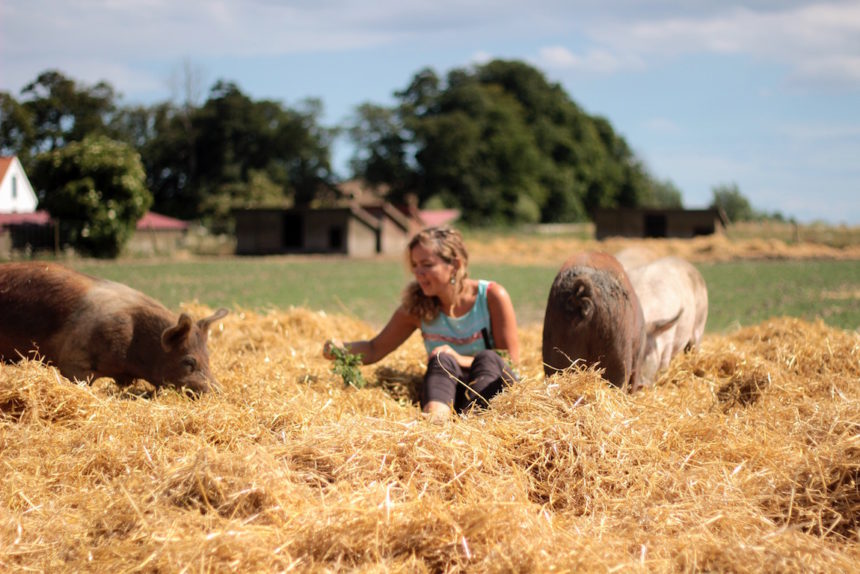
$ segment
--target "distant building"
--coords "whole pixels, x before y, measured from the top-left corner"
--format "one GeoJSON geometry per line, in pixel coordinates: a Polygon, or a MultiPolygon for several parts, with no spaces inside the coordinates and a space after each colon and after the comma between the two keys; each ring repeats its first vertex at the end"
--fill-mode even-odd
{"type": "Polygon", "coordinates": [[[12,155],[11,157],[0,157],[0,213],[31,213],[36,210],[38,202],[37,197],[27,176],[18,158],[12,155]]]}
{"type": "Polygon", "coordinates": [[[330,205],[321,207],[307,206],[288,208],[252,208],[235,210],[236,240],[236,253],[242,255],[301,254],[339,254],[354,257],[366,257],[378,254],[398,255],[403,253],[412,235],[426,225],[413,205],[395,207],[384,199],[388,189],[384,186],[372,186],[358,180],[351,180],[337,185],[332,191],[330,205]]]}
{"type": "MultiPolygon", "coordinates": [[[[46,211],[40,210],[28,213],[0,213],[0,257],[7,257],[16,251],[58,251],[60,247],[55,223],[46,211]]],[[[142,254],[169,253],[179,248],[187,233],[189,226],[187,222],[148,211],[136,224],[136,230],[126,247],[127,251],[142,254]]]]}
{"type": "Polygon", "coordinates": [[[236,235],[236,252],[240,255],[264,255],[294,253],[317,254],[338,254],[361,257],[383,254],[402,253],[409,239],[410,224],[408,219],[395,209],[390,207],[377,209],[375,213],[354,205],[324,208],[305,207],[286,209],[272,208],[244,209],[235,211],[236,235]]]}
{"type": "Polygon", "coordinates": [[[612,236],[661,238],[662,237],[689,238],[701,235],[709,235],[723,232],[728,224],[728,220],[723,210],[715,208],[706,209],[618,208],[614,209],[600,208],[595,211],[594,219],[596,239],[601,239],[612,236]]]}
{"type": "Polygon", "coordinates": [[[183,246],[190,226],[188,222],[153,212],[149,211],[137,222],[135,231],[125,248],[128,252],[145,255],[166,254],[172,253],[183,246]]]}

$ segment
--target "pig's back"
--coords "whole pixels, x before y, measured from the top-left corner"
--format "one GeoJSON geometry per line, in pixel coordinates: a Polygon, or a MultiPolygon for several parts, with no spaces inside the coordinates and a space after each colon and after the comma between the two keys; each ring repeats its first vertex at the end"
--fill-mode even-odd
{"type": "Polygon", "coordinates": [[[9,263],[0,265],[0,357],[6,360],[17,360],[19,352],[23,354],[38,347],[41,355],[49,355],[53,352],[51,340],[78,310],[83,300],[94,282],[93,278],[52,263],[29,263],[9,263]]]}

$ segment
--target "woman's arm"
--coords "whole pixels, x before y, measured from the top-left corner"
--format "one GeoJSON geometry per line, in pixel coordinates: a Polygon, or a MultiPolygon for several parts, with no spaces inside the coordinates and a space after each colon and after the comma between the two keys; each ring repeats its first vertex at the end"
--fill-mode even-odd
{"type": "Polygon", "coordinates": [[[492,330],[493,338],[496,347],[507,351],[513,364],[519,364],[519,344],[516,317],[511,299],[504,287],[497,283],[491,283],[487,290],[487,298],[492,330]]]}
{"type": "Polygon", "coordinates": [[[384,328],[371,340],[350,342],[342,344],[332,340],[326,341],[323,348],[323,356],[331,360],[335,358],[331,351],[332,347],[341,346],[352,354],[361,354],[363,364],[371,364],[379,361],[406,341],[413,331],[420,326],[419,320],[406,312],[401,305],[394,313],[384,328]]]}

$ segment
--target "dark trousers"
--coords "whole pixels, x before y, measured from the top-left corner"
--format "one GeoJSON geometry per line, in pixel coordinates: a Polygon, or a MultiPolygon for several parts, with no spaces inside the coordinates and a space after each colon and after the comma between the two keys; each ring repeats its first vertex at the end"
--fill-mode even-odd
{"type": "Polygon", "coordinates": [[[493,350],[484,350],[475,355],[472,365],[467,369],[460,367],[452,356],[445,353],[440,353],[430,359],[421,390],[420,399],[422,408],[432,401],[440,402],[453,407],[456,412],[463,412],[474,405],[485,407],[489,399],[516,381],[516,377],[505,361],[493,350]]]}

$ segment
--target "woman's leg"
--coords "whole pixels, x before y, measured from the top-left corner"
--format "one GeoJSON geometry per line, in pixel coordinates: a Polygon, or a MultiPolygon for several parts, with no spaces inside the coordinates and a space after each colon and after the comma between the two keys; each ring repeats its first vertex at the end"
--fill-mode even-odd
{"type": "Polygon", "coordinates": [[[420,394],[420,401],[423,412],[436,416],[450,416],[456,398],[458,382],[465,380],[463,371],[454,358],[447,354],[440,353],[429,360],[420,394]]]}
{"type": "Polygon", "coordinates": [[[497,352],[490,350],[484,350],[475,355],[469,374],[468,388],[462,385],[458,390],[455,404],[456,410],[460,412],[469,408],[473,405],[485,407],[490,399],[503,390],[505,386],[512,384],[516,381],[516,377],[507,364],[497,352]]]}

